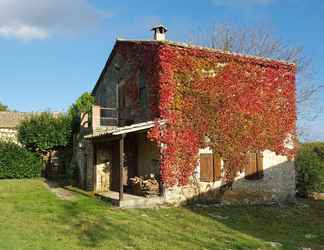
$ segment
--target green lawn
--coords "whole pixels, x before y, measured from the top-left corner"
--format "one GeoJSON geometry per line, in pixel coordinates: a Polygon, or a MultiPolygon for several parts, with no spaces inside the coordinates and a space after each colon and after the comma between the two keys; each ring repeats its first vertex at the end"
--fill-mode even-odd
{"type": "Polygon", "coordinates": [[[59,199],[44,186],[42,180],[5,181],[0,180],[0,249],[30,249],[34,250],[43,249],[152,249],[276,249],[268,242],[278,242],[283,245],[277,249],[298,249],[302,247],[310,247],[314,249],[324,249],[324,202],[300,202],[300,205],[287,208],[264,207],[218,208],[199,208],[195,207],[179,208],[123,210],[115,209],[100,201],[77,194],[73,201],[64,201],[59,199]]]}

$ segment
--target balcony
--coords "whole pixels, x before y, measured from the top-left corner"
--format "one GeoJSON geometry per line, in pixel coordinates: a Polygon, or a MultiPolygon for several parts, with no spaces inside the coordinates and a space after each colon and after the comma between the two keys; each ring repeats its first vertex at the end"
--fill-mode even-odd
{"type": "Polygon", "coordinates": [[[110,108],[102,107],[95,105],[93,105],[91,119],[87,113],[82,113],[80,119],[81,117],[81,125],[80,123],[82,133],[87,134],[95,132],[93,131],[102,130],[107,130],[112,129],[118,127],[118,109],[116,108],[110,108]]]}
{"type": "Polygon", "coordinates": [[[118,126],[118,109],[116,108],[110,108],[102,107],[95,105],[93,105],[92,110],[92,130],[94,131],[100,129],[106,129],[113,128],[118,126]]]}
{"type": "Polygon", "coordinates": [[[114,127],[118,126],[118,109],[114,108],[106,108],[100,107],[100,122],[99,120],[100,127],[114,127]]]}

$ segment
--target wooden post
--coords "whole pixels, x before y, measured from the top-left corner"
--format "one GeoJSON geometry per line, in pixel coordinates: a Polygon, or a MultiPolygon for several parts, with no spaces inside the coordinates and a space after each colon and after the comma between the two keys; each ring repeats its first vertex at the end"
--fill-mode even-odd
{"type": "Polygon", "coordinates": [[[161,191],[160,196],[164,198],[165,198],[166,192],[166,187],[163,181],[161,179],[160,184],[160,193],[161,191]]]}
{"type": "Polygon", "coordinates": [[[94,142],[92,142],[92,147],[91,145],[92,151],[92,167],[91,165],[92,171],[92,180],[91,187],[93,192],[96,192],[97,181],[96,178],[97,172],[96,174],[97,170],[97,144],[94,144],[94,142]]]}
{"type": "Polygon", "coordinates": [[[120,164],[119,168],[120,174],[120,183],[119,197],[119,201],[122,201],[123,199],[123,177],[124,159],[124,139],[125,135],[123,134],[120,139],[119,142],[120,164]]]}

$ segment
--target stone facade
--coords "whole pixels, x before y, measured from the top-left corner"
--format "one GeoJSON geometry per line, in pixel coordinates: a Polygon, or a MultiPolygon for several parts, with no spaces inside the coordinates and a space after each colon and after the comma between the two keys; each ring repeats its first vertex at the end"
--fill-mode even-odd
{"type": "MultiPolygon", "coordinates": [[[[104,108],[116,109],[117,114],[112,114],[114,111],[105,111],[115,116],[118,120],[116,126],[123,126],[146,121],[152,120],[152,115],[149,106],[150,101],[149,100],[151,91],[150,87],[150,83],[147,83],[144,71],[137,70],[132,61],[125,61],[118,50],[114,49],[100,78],[93,93],[95,97],[95,101],[97,106],[104,108]],[[139,90],[140,86],[144,86],[145,92],[145,100],[142,104],[138,98],[138,100],[134,100],[133,93],[129,93],[135,90],[139,90]]],[[[142,68],[146,68],[144,64],[142,68]]]]}
{"type": "MultiPolygon", "coordinates": [[[[266,150],[263,154],[264,178],[257,180],[249,180],[245,179],[245,174],[243,173],[236,177],[232,187],[229,189],[222,189],[222,187],[225,183],[222,179],[215,182],[200,182],[199,177],[200,166],[197,162],[197,168],[189,186],[182,187],[168,188],[165,192],[165,200],[167,203],[180,204],[189,200],[202,198],[208,200],[225,204],[265,204],[280,203],[294,200],[295,194],[295,171],[294,162],[289,160],[284,156],[277,155],[273,152],[266,150]]],[[[201,149],[200,153],[212,152],[210,149],[201,149]]]]}
{"type": "MultiPolygon", "coordinates": [[[[206,182],[200,181],[200,165],[199,160],[191,181],[189,186],[168,188],[164,190],[163,201],[172,204],[180,204],[191,199],[204,198],[227,204],[260,204],[285,201],[293,199],[295,195],[295,170],[293,161],[289,161],[285,157],[266,150],[263,154],[263,163],[264,175],[262,179],[256,180],[246,180],[244,172],[238,176],[230,189],[223,189],[224,183],[223,178],[214,182],[206,182]]],[[[138,45],[141,41],[128,42],[118,40],[93,91],[96,103],[92,115],[92,133],[102,130],[106,132],[114,128],[154,120],[147,102],[134,101],[127,91],[131,89],[139,90],[140,86],[144,86],[148,98],[151,92],[150,83],[145,82],[143,72],[134,66],[135,57],[124,61],[122,54],[122,49],[118,49],[121,43],[126,45],[123,49],[140,49],[138,45]],[[105,116],[110,116],[116,118],[115,122],[106,125],[101,119],[105,116]]],[[[111,190],[115,179],[120,177],[113,174],[114,158],[118,158],[117,152],[101,143],[110,136],[102,136],[98,139],[84,140],[79,159],[79,165],[84,181],[86,189],[101,192],[111,190]]],[[[125,145],[126,168],[128,172],[123,177],[127,176],[123,183],[127,185],[127,178],[134,174],[141,175],[152,174],[159,175],[159,161],[160,155],[156,146],[149,142],[146,136],[146,130],[141,134],[137,134],[137,139],[132,142],[132,147],[137,149],[136,156],[133,160],[136,165],[136,173],[130,173],[130,161],[127,155],[128,149],[125,145]]],[[[200,149],[200,153],[212,153],[210,149],[200,149]]],[[[152,47],[159,49],[160,44],[151,43],[152,47]]],[[[206,74],[214,74],[212,71],[206,74]]],[[[253,60],[262,60],[257,58],[253,60]]],[[[140,69],[146,66],[142,65],[140,69]]]]}
{"type": "MultiPolygon", "coordinates": [[[[88,140],[81,140],[79,135],[77,140],[75,137],[75,147],[74,158],[80,171],[80,183],[83,188],[89,190],[96,192],[106,192],[110,190],[117,190],[116,186],[118,181],[112,178],[119,178],[119,159],[118,142],[114,141],[110,142],[99,141],[91,142],[88,140]]],[[[123,181],[124,185],[128,185],[128,179],[135,176],[144,176],[154,174],[155,176],[159,176],[159,152],[157,146],[147,138],[146,132],[134,134],[125,138],[125,156],[124,179],[123,181]]]]}
{"type": "Polygon", "coordinates": [[[159,164],[159,160],[160,156],[159,153],[158,148],[154,143],[147,139],[147,134],[145,133],[140,133],[142,134],[138,134],[137,138],[138,152],[137,163],[138,169],[138,173],[136,173],[140,176],[143,176],[153,174],[158,177],[160,173],[159,164]]]}
{"type": "Polygon", "coordinates": [[[97,162],[95,166],[96,177],[95,184],[96,184],[95,188],[96,192],[103,192],[108,191],[111,185],[111,181],[112,175],[111,177],[112,161],[112,151],[108,150],[104,147],[98,147],[97,151],[96,152],[96,156],[97,162]]]}
{"type": "Polygon", "coordinates": [[[82,134],[79,134],[74,136],[73,141],[73,161],[75,165],[78,169],[79,175],[79,186],[84,189],[88,191],[93,191],[94,189],[94,167],[93,144],[87,140],[84,140],[82,134]]]}
{"type": "Polygon", "coordinates": [[[12,112],[2,111],[4,112],[0,112],[0,140],[11,141],[17,143],[17,127],[23,120],[27,119],[33,115],[34,113],[13,112],[12,112]]]}
{"type": "MultiPolygon", "coordinates": [[[[18,142],[17,137],[17,128],[20,124],[23,121],[35,115],[39,115],[41,113],[35,112],[16,112],[0,111],[0,140],[9,140],[17,143],[18,142]]],[[[56,117],[61,114],[58,112],[52,112],[51,114],[55,117],[56,117]]]]}
{"type": "Polygon", "coordinates": [[[17,131],[16,129],[8,128],[0,128],[0,140],[6,141],[10,141],[17,142],[17,131]]]}

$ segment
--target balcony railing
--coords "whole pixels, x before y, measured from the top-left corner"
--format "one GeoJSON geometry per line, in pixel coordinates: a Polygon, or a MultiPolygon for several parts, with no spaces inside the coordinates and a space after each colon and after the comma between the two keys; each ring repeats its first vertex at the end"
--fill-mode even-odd
{"type": "Polygon", "coordinates": [[[108,108],[100,107],[100,126],[106,127],[109,126],[118,126],[118,109],[116,108],[108,108]]]}

